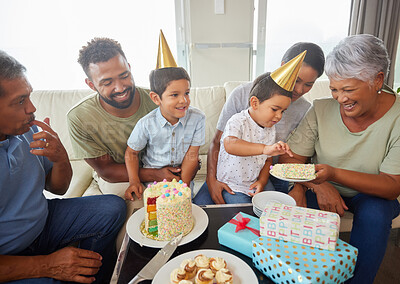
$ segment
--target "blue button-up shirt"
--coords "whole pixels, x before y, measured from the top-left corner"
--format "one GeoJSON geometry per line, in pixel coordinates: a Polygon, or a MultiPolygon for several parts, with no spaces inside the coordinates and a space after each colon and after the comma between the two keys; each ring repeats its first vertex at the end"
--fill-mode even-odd
{"type": "Polygon", "coordinates": [[[148,168],[161,168],[167,166],[180,166],[187,151],[190,146],[202,146],[205,142],[205,114],[200,110],[190,106],[186,114],[182,119],[181,117],[175,125],[172,125],[163,117],[159,108],[154,110],[138,121],[129,138],[127,143],[129,147],[136,151],[140,151],[144,149],[142,159],[143,167],[148,168]]]}
{"type": "MultiPolygon", "coordinates": [[[[30,131],[22,135],[8,137],[8,139],[0,142],[0,250],[0,254],[15,254],[27,248],[37,237],[42,231],[46,222],[48,212],[47,201],[43,194],[46,176],[52,168],[52,164],[46,157],[33,155],[30,151],[29,143],[33,141],[32,136],[34,132],[32,129],[30,131]]],[[[36,126],[31,127],[37,132],[36,126]]]]}

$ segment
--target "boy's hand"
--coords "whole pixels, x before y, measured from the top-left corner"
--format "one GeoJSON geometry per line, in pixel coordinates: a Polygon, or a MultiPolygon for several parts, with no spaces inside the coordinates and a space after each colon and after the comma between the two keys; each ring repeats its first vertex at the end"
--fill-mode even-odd
{"type": "Polygon", "coordinates": [[[276,143],[275,143],[272,145],[265,145],[262,153],[271,156],[276,156],[281,155],[286,153],[291,157],[293,157],[293,154],[289,147],[287,143],[280,141],[276,143]]]}
{"type": "Polygon", "coordinates": [[[144,189],[143,186],[140,182],[134,182],[132,183],[131,183],[125,192],[125,199],[133,201],[134,199],[133,195],[131,194],[134,193],[140,201],[142,198],[142,194],[144,189]]]}
{"type": "Polygon", "coordinates": [[[256,195],[257,193],[262,192],[265,186],[265,184],[258,180],[259,181],[257,181],[250,186],[250,190],[252,190],[255,192],[251,193],[250,191],[249,195],[252,196],[256,195]]]}

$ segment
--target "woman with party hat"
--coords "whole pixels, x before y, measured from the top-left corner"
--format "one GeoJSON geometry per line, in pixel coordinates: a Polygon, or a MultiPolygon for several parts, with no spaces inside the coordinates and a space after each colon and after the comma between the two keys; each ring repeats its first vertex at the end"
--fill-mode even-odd
{"type": "Polygon", "coordinates": [[[292,92],[297,79],[299,70],[306,53],[306,50],[273,72],[261,75],[254,81],[249,100],[250,107],[231,117],[228,121],[221,139],[217,168],[217,180],[226,184],[231,188],[234,194],[223,191],[222,193],[225,203],[250,203],[252,196],[264,190],[267,185],[269,177],[269,169],[272,164],[272,157],[286,153],[291,156],[292,154],[287,143],[280,141],[275,143],[276,135],[275,125],[281,120],[283,112],[287,109],[291,102],[292,92]]]}

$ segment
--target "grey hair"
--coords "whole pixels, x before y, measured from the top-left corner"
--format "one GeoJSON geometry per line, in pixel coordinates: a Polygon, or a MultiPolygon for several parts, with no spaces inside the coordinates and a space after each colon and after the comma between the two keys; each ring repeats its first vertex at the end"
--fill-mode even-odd
{"type": "Polygon", "coordinates": [[[372,35],[366,34],[360,34],[358,35],[349,36],[339,42],[329,54],[326,59],[325,71],[329,79],[340,80],[352,78],[367,82],[372,83],[378,73],[382,71],[387,78],[390,62],[387,51],[382,40],[372,35]]]}
{"type": "Polygon", "coordinates": [[[6,53],[6,52],[0,50],[0,79],[3,80],[9,80],[18,78],[22,76],[23,76],[26,71],[26,68],[14,58],[6,53]]]}
{"type": "Polygon", "coordinates": [[[3,95],[3,91],[1,86],[1,82],[4,80],[12,80],[18,78],[24,77],[26,70],[26,68],[14,58],[6,53],[6,52],[0,50],[0,95],[1,97],[3,95]]]}

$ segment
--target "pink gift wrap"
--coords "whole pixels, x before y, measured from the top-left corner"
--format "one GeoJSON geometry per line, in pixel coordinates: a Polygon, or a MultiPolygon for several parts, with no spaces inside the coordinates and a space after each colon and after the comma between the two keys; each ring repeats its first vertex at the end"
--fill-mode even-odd
{"type": "Polygon", "coordinates": [[[260,235],[296,243],[303,245],[334,251],[336,247],[336,243],[339,235],[340,221],[340,216],[336,213],[313,209],[295,206],[291,206],[270,200],[266,205],[260,218],[260,235]]]}

